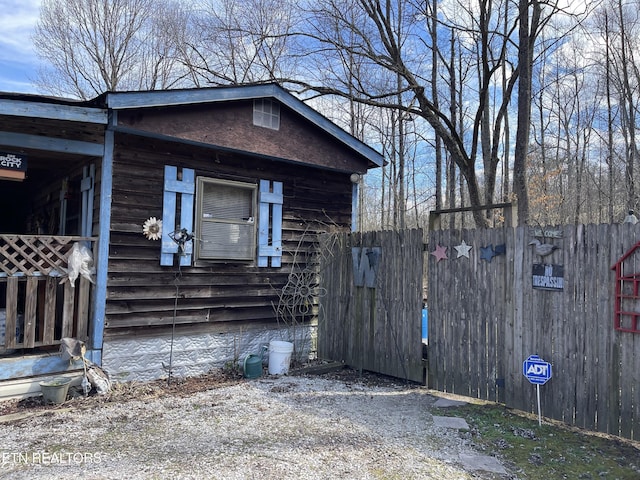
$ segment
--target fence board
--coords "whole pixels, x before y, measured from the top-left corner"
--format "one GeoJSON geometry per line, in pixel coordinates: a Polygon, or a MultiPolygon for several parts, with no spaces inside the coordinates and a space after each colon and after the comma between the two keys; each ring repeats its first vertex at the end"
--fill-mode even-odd
{"type": "MultiPolygon", "coordinates": [[[[468,291],[459,297],[462,298],[470,297],[473,307],[465,312],[466,328],[468,340],[460,345],[460,349],[464,354],[464,360],[470,371],[469,391],[468,395],[475,398],[479,398],[481,394],[481,387],[480,386],[484,361],[484,358],[472,358],[472,352],[477,351],[480,345],[485,345],[486,343],[483,338],[483,327],[486,322],[486,318],[492,305],[492,301],[491,296],[495,289],[494,277],[486,287],[486,295],[481,303],[478,297],[473,291],[468,291]]],[[[496,266],[483,261],[483,267],[490,269],[496,266]]],[[[468,262],[455,262],[463,264],[468,268],[468,262]]],[[[457,245],[458,241],[453,241],[452,245],[457,245]]],[[[452,253],[450,259],[457,258],[452,253]]]]}
{"type": "MultiPolygon", "coordinates": [[[[600,321],[594,322],[593,329],[596,343],[593,362],[596,367],[594,375],[596,401],[595,416],[595,431],[608,432],[609,399],[608,395],[597,394],[606,390],[609,383],[609,373],[607,367],[610,363],[610,343],[608,339],[608,333],[612,327],[613,323],[611,316],[614,307],[612,300],[615,289],[612,283],[606,295],[598,295],[596,314],[600,321]]],[[[616,262],[618,256],[612,244],[609,229],[603,226],[599,233],[600,245],[602,249],[602,254],[598,256],[601,260],[598,265],[598,276],[597,285],[608,285],[611,275],[610,267],[616,262]]]]}
{"type": "MultiPolygon", "coordinates": [[[[610,351],[608,367],[608,384],[610,388],[608,392],[599,392],[604,395],[608,398],[609,413],[608,411],[608,424],[607,433],[620,434],[620,397],[619,393],[620,387],[620,334],[614,334],[612,339],[610,334],[607,335],[610,345],[610,351]]],[[[622,248],[621,230],[612,230],[612,265],[616,262],[620,255],[615,251],[622,248]]]]}
{"type": "Polygon", "coordinates": [[[76,312],[76,328],[75,337],[82,341],[88,341],[88,324],[89,312],[90,290],[90,281],[82,275],[77,282],[79,284],[76,288],[78,289],[78,300],[76,312]]]}
{"type": "Polygon", "coordinates": [[[7,279],[6,306],[5,345],[7,349],[12,349],[16,347],[17,339],[13,332],[16,332],[17,319],[18,278],[16,277],[10,277],[7,279]]]}
{"type": "Polygon", "coordinates": [[[71,286],[70,282],[64,282],[62,325],[62,338],[67,337],[73,337],[73,323],[75,299],[76,292],[74,287],[71,286]]]}
{"type": "MultiPolygon", "coordinates": [[[[434,343],[429,342],[428,375],[427,373],[428,384],[440,391],[447,391],[444,381],[447,368],[446,361],[448,360],[443,350],[446,348],[445,339],[450,338],[447,333],[446,320],[450,318],[450,315],[444,311],[445,305],[443,300],[436,296],[428,299],[428,308],[430,312],[433,309],[443,312],[441,319],[444,320],[435,324],[428,323],[428,335],[434,335],[442,340],[434,343]]],[[[431,252],[435,249],[435,244],[430,241],[427,246],[425,254],[425,270],[430,282],[437,283],[441,281],[439,274],[441,270],[431,268],[431,252]]]]}
{"type": "Polygon", "coordinates": [[[44,344],[49,345],[53,344],[54,340],[55,332],[56,308],[56,299],[58,279],[49,277],[45,281],[45,298],[43,315],[44,319],[44,326],[42,338],[44,344]]]}
{"type": "MultiPolygon", "coordinates": [[[[519,369],[520,363],[525,357],[522,346],[523,336],[522,332],[523,328],[525,301],[525,297],[523,288],[513,288],[514,300],[514,304],[512,320],[513,325],[512,329],[513,343],[513,356],[508,358],[509,364],[506,368],[508,375],[509,381],[506,386],[507,405],[524,405],[524,383],[519,369]]],[[[517,229],[514,249],[516,253],[513,264],[514,272],[514,279],[523,279],[524,249],[524,229],[517,229]]],[[[502,314],[507,318],[510,317],[506,311],[502,314]]]]}
{"type": "Polygon", "coordinates": [[[35,337],[37,318],[37,309],[36,311],[38,292],[38,279],[34,277],[28,277],[27,280],[24,319],[24,344],[25,348],[33,348],[35,343],[35,337]]]}
{"type": "MultiPolygon", "coordinates": [[[[597,358],[598,342],[595,333],[597,329],[596,324],[588,328],[585,319],[590,315],[596,314],[596,318],[607,318],[598,314],[598,303],[594,301],[592,313],[583,309],[584,317],[580,319],[579,323],[584,333],[584,360],[583,365],[585,402],[581,409],[578,405],[575,411],[582,411],[580,425],[584,428],[591,430],[596,430],[595,416],[597,392],[597,375],[593,375],[592,381],[586,381],[591,375],[591,371],[597,358]]],[[[608,270],[606,265],[602,265],[599,261],[602,257],[603,241],[601,226],[594,225],[593,234],[589,236],[588,251],[595,251],[597,255],[588,255],[585,262],[585,273],[589,277],[586,286],[586,298],[597,298],[598,291],[597,287],[600,277],[601,270],[608,270]]],[[[607,285],[606,281],[601,285],[607,285]]]]}
{"type": "Polygon", "coordinates": [[[560,248],[544,259],[536,255],[529,243],[536,233],[528,227],[475,230],[438,230],[429,233],[429,252],[434,251],[437,244],[447,247],[448,258],[437,262],[434,256],[428,254],[429,350],[429,386],[438,390],[503,402],[510,407],[532,412],[536,410],[535,389],[522,374],[522,363],[530,354],[538,354],[553,365],[553,379],[541,388],[544,415],[573,425],[638,440],[640,433],[640,335],[616,331],[613,326],[615,274],[610,268],[638,241],[640,226],[614,224],[555,227],[562,235],[544,239],[560,248]],[[531,267],[535,263],[562,265],[564,269],[564,289],[551,291],[533,288],[531,267]],[[482,258],[482,248],[506,244],[506,254],[495,257],[489,262],[482,258]],[[454,248],[463,240],[472,247],[470,257],[456,257],[454,248]]]}
{"type": "MultiPolygon", "coordinates": [[[[514,359],[514,319],[506,316],[505,312],[509,311],[514,312],[515,306],[514,291],[510,287],[513,281],[514,269],[505,268],[503,289],[504,312],[501,311],[497,312],[496,329],[497,338],[500,339],[501,345],[496,345],[494,359],[496,372],[496,392],[497,396],[491,400],[503,403],[507,403],[506,386],[513,384],[513,380],[507,373],[508,365],[502,365],[500,354],[504,354],[505,358],[510,359],[514,359]]],[[[516,258],[520,261],[519,254],[516,248],[516,244],[514,236],[510,230],[506,230],[505,235],[506,254],[505,252],[506,265],[515,265],[516,258]]]]}

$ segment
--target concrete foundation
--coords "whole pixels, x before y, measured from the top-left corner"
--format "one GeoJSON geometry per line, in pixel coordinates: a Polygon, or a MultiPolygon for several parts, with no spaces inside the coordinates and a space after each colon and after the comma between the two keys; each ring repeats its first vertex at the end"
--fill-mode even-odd
{"type": "Polygon", "coordinates": [[[102,357],[102,366],[114,382],[137,381],[148,381],[167,377],[170,361],[173,377],[194,376],[205,373],[214,368],[221,368],[232,363],[241,367],[246,356],[250,354],[262,354],[264,365],[268,363],[268,345],[271,340],[293,341],[297,360],[308,360],[312,347],[312,336],[315,332],[312,327],[296,327],[296,338],[292,340],[290,331],[286,329],[239,330],[235,332],[175,335],[172,348],[171,335],[142,337],[117,338],[105,339],[102,357]]]}

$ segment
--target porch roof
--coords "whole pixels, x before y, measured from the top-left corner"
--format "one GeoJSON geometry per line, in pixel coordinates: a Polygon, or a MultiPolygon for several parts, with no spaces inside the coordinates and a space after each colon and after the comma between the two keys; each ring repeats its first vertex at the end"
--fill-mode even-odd
{"type": "Polygon", "coordinates": [[[77,122],[106,125],[108,121],[108,111],[104,108],[95,107],[94,102],[88,102],[52,97],[28,94],[0,92],[0,115],[4,115],[16,117],[24,117],[77,122]]]}
{"type": "Polygon", "coordinates": [[[0,150],[29,156],[29,173],[32,177],[36,172],[62,168],[72,163],[82,162],[85,157],[102,157],[104,150],[104,133],[108,120],[107,109],[91,106],[87,103],[34,95],[0,93],[0,150]]]}

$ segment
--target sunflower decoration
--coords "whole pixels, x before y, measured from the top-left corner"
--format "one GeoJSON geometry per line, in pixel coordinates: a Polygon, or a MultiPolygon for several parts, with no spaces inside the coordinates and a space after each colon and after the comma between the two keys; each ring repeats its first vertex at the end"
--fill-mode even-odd
{"type": "Polygon", "coordinates": [[[160,240],[162,233],[162,221],[157,219],[156,217],[151,217],[145,221],[143,225],[143,233],[148,240],[160,240]]]}

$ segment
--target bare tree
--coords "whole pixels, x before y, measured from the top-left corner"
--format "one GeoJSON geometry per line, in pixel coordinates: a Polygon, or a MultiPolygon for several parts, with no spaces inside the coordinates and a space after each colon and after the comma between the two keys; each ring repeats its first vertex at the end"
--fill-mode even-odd
{"type": "Polygon", "coordinates": [[[635,61],[633,52],[637,47],[632,36],[630,35],[629,30],[637,26],[639,21],[637,8],[637,4],[630,8],[623,4],[622,0],[618,0],[615,8],[619,28],[618,33],[619,41],[617,50],[619,54],[618,79],[619,99],[621,103],[622,123],[626,149],[626,166],[627,188],[628,195],[627,204],[633,207],[637,202],[636,191],[635,164],[639,159],[638,147],[636,140],[636,131],[637,125],[636,121],[637,111],[639,105],[637,91],[638,84],[633,81],[633,71],[638,69],[638,65],[635,61]]]}
{"type": "MultiPolygon", "coordinates": [[[[442,139],[436,135],[434,148],[435,164],[435,208],[440,210],[442,199],[442,139]]],[[[438,20],[438,0],[434,0],[426,3],[427,13],[427,28],[429,29],[431,45],[434,46],[438,45],[438,31],[439,27],[438,20]]],[[[433,99],[435,109],[440,110],[438,94],[439,53],[437,48],[431,48],[431,95],[433,99]]]]}
{"type": "MultiPolygon", "coordinates": [[[[465,8],[460,1],[455,10],[444,12],[436,19],[437,11],[430,2],[358,0],[319,0],[310,7],[311,21],[304,33],[313,52],[322,51],[325,56],[330,52],[336,57],[348,54],[361,58],[376,71],[375,77],[359,79],[355,89],[342,83],[340,77],[319,85],[307,80],[294,80],[290,83],[301,85],[300,93],[312,91],[322,94],[344,95],[366,104],[407,111],[426,120],[465,180],[465,193],[473,207],[493,202],[499,161],[508,153],[501,149],[501,134],[514,87],[521,73],[514,35],[521,20],[525,20],[526,43],[521,50],[521,61],[532,62],[535,40],[548,18],[557,11],[555,6],[534,1],[533,20],[529,25],[529,3],[521,12],[511,11],[500,2],[485,0],[465,8]],[[444,78],[456,100],[443,98],[433,84],[433,62],[434,54],[449,74],[444,78]],[[459,53],[465,57],[445,55],[441,45],[432,44],[438,37],[435,31],[448,31],[451,38],[459,38],[459,53]],[[452,74],[461,64],[477,66],[477,76],[473,84],[452,74]],[[460,98],[469,112],[455,120],[450,114],[455,103],[460,103],[460,98]],[[510,72],[505,89],[494,88],[506,70],[510,72]],[[491,98],[500,98],[495,112],[490,107],[491,98]],[[478,176],[477,161],[482,159],[482,183],[478,176]],[[355,16],[344,14],[355,8],[361,13],[355,16]],[[547,16],[541,16],[546,5],[548,9],[547,16]],[[469,98],[471,91],[476,93],[475,98],[469,98]],[[397,75],[402,82],[393,81],[397,75]]],[[[525,144],[515,168],[524,169],[529,131],[522,127],[516,145],[525,144]]],[[[513,177],[523,184],[516,190],[526,209],[526,177],[521,173],[513,177]]],[[[489,224],[480,210],[474,213],[475,223],[480,226],[489,224]]],[[[525,94],[528,90],[525,81],[522,85],[525,94]]],[[[527,66],[524,74],[530,74],[527,66]]],[[[528,115],[520,120],[528,121],[528,115]]]]}
{"type": "Polygon", "coordinates": [[[640,4],[638,0],[623,2],[619,0],[611,0],[606,2],[595,12],[587,26],[590,40],[595,46],[592,74],[604,86],[602,103],[606,106],[606,114],[603,119],[604,127],[597,129],[605,146],[601,161],[605,165],[608,203],[606,216],[610,222],[621,216],[629,209],[637,209],[639,201],[637,191],[638,174],[637,163],[640,157],[637,141],[638,115],[640,108],[640,79],[637,52],[640,45],[640,15],[638,15],[640,4]]]}
{"type": "Polygon", "coordinates": [[[190,59],[188,66],[197,83],[204,86],[231,84],[253,83],[263,81],[273,81],[280,78],[293,76],[297,66],[288,53],[292,39],[291,30],[295,21],[298,3],[290,0],[207,0],[196,2],[201,7],[194,11],[192,38],[185,46],[185,56],[190,59]]]}
{"type": "MultiPolygon", "coordinates": [[[[635,136],[640,99],[640,71],[636,57],[640,39],[639,0],[607,0],[608,14],[602,49],[606,70],[595,61],[568,75],[559,73],[570,65],[562,56],[568,42],[557,40],[574,26],[555,31],[548,28],[559,11],[555,0],[384,0],[315,0],[309,3],[290,0],[165,0],[43,0],[40,20],[34,36],[36,48],[47,65],[38,79],[45,92],[88,99],[107,90],[131,90],[279,81],[358,138],[382,149],[389,163],[361,190],[363,214],[371,221],[371,195],[377,193],[376,224],[392,229],[419,223],[424,202],[433,202],[436,208],[469,204],[476,207],[493,203],[499,190],[504,201],[517,196],[520,222],[539,218],[540,198],[530,203],[529,188],[553,202],[569,193],[572,212],[567,215],[568,199],[546,211],[577,222],[593,209],[592,185],[608,181],[609,219],[619,207],[613,191],[626,185],[628,207],[636,206],[638,148],[635,136]],[[590,85],[605,85],[608,106],[608,133],[595,127],[598,112],[590,85]],[[607,147],[607,167],[602,173],[593,160],[596,134],[607,147]],[[518,117],[515,142],[509,137],[514,113],[518,117]],[[537,115],[531,120],[531,98],[536,98],[537,115]],[[536,147],[530,141],[529,129],[533,127],[536,147]],[[435,186],[425,184],[427,176],[435,186]]],[[[490,225],[490,213],[477,210],[472,220],[479,226],[490,225]]]]}
{"type": "Polygon", "coordinates": [[[39,19],[33,37],[35,47],[39,56],[47,65],[40,70],[37,82],[44,91],[59,95],[69,95],[83,99],[91,98],[106,91],[164,88],[174,85],[181,75],[172,71],[174,54],[170,39],[165,33],[177,27],[166,23],[173,18],[179,18],[177,5],[170,2],[159,2],[152,0],[43,0],[39,19]]]}
{"type": "Polygon", "coordinates": [[[606,99],[607,109],[607,151],[606,162],[608,167],[607,171],[609,176],[608,189],[609,200],[608,205],[608,218],[611,223],[614,217],[613,204],[613,194],[614,150],[613,134],[614,135],[612,102],[611,79],[611,47],[609,39],[609,20],[606,11],[604,13],[604,34],[605,50],[604,54],[605,70],[606,99]]]}
{"type": "Polygon", "coordinates": [[[640,35],[638,18],[633,8],[621,15],[618,0],[614,0],[602,6],[571,38],[566,38],[557,49],[546,56],[548,62],[541,62],[537,95],[538,121],[533,123],[538,149],[530,151],[527,183],[533,195],[531,199],[531,219],[536,222],[581,223],[621,220],[627,209],[636,207],[631,196],[638,173],[634,167],[634,132],[637,127],[637,115],[639,99],[634,56],[640,35]],[[621,48],[623,37],[627,48],[621,48]]]}

